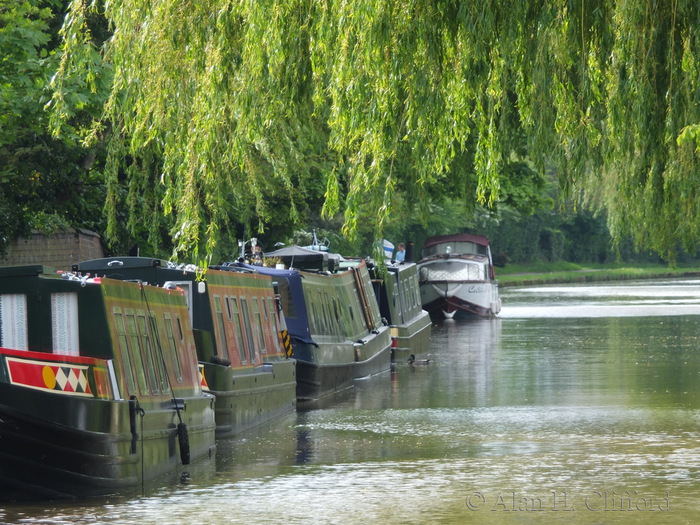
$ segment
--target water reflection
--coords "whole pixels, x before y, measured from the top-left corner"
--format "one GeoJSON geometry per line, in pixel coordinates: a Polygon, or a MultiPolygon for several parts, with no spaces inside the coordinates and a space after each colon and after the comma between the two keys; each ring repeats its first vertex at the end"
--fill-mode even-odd
{"type": "Polygon", "coordinates": [[[700,292],[697,280],[659,283],[505,289],[503,315],[495,320],[447,321],[435,327],[430,348],[421,357],[430,357],[430,365],[412,366],[400,362],[391,373],[368,380],[324,403],[307,407],[238,438],[219,442],[216,460],[192,469],[186,483],[168,482],[138,498],[112,498],[107,501],[0,507],[0,521],[11,523],[128,523],[179,524],[186,520],[201,523],[370,523],[562,523],[696,523],[700,517],[700,447],[698,386],[700,377],[700,292]],[[592,315],[603,306],[616,315],[592,315]],[[679,302],[696,313],[679,313],[679,302]],[[639,307],[647,309],[644,315],[630,314],[639,307]]]}

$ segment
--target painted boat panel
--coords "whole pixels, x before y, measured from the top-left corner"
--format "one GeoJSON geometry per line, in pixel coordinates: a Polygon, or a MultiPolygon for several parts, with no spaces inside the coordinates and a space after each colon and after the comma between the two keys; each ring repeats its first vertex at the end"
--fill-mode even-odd
{"type": "Polygon", "coordinates": [[[185,298],[181,293],[106,279],[82,279],[39,266],[2,268],[0,274],[0,374],[0,482],[13,493],[29,497],[84,497],[138,489],[142,484],[172,471],[189,462],[211,455],[215,449],[213,396],[202,392],[185,298]],[[178,340],[167,341],[166,319],[178,323],[178,340]]]}

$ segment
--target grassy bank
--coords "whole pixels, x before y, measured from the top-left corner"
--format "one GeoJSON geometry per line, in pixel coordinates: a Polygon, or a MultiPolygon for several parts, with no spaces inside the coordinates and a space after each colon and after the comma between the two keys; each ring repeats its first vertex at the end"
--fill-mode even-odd
{"type": "Polygon", "coordinates": [[[510,264],[503,268],[496,268],[497,280],[501,286],[518,286],[548,283],[565,283],[603,281],[611,281],[679,277],[700,277],[700,265],[680,265],[676,268],[671,268],[666,265],[621,263],[617,264],[578,264],[566,262],[547,263],[539,262],[525,265],[510,264]]]}

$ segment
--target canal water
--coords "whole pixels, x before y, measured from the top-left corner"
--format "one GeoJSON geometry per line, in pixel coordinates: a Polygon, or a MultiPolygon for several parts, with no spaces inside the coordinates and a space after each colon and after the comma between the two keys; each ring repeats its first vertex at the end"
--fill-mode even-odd
{"type": "Polygon", "coordinates": [[[49,502],[0,505],[0,522],[59,524],[217,524],[236,523],[305,524],[374,523],[393,524],[456,523],[679,524],[700,522],[700,280],[672,280],[502,289],[503,311],[497,320],[445,321],[434,327],[430,349],[420,356],[431,363],[411,366],[400,361],[393,371],[363,382],[321,405],[309,406],[236,439],[218,442],[217,457],[191,466],[187,472],[134,495],[65,503],[49,502]]]}

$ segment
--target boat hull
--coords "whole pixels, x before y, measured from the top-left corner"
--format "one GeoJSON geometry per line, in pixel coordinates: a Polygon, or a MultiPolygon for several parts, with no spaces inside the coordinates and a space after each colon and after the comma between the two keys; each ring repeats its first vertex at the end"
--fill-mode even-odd
{"type": "Polygon", "coordinates": [[[359,342],[355,343],[355,362],[353,379],[359,379],[368,377],[379,374],[390,369],[391,365],[391,338],[389,329],[386,327],[382,327],[369,337],[364,338],[359,342]]]}
{"type": "Polygon", "coordinates": [[[421,285],[421,294],[424,309],[428,311],[431,316],[443,316],[451,319],[455,314],[474,315],[490,317],[500,313],[501,303],[498,297],[498,285],[486,282],[466,282],[428,282],[421,285]]]}
{"type": "Polygon", "coordinates": [[[294,341],[294,349],[297,362],[297,387],[296,391],[297,399],[301,402],[319,399],[352,386],[355,375],[355,354],[354,347],[350,342],[324,341],[322,337],[318,337],[315,345],[301,341],[294,341]]]}
{"type": "Polygon", "coordinates": [[[294,358],[282,361],[277,361],[258,367],[249,373],[237,374],[231,368],[212,364],[203,364],[205,381],[212,385],[216,385],[216,390],[210,388],[209,392],[215,395],[216,399],[215,413],[217,438],[230,437],[294,411],[296,404],[296,395],[297,381],[296,374],[297,364],[294,358]]]}
{"type": "Polygon", "coordinates": [[[432,322],[428,311],[422,310],[420,314],[414,318],[408,323],[397,325],[392,325],[390,329],[392,340],[392,360],[394,361],[407,359],[412,354],[417,355],[429,348],[432,322]]]}
{"type": "Polygon", "coordinates": [[[297,399],[301,402],[317,400],[353,386],[354,380],[372,376],[389,370],[391,366],[391,339],[388,327],[382,327],[376,330],[377,334],[371,334],[356,343],[322,341],[323,337],[319,337],[318,345],[295,341],[295,355],[297,355],[297,399]]]}
{"type": "Polygon", "coordinates": [[[297,399],[301,402],[316,400],[346,389],[353,385],[355,368],[353,363],[325,364],[320,364],[316,362],[299,362],[297,378],[297,399]]]}
{"type": "MultiPolygon", "coordinates": [[[[0,383],[0,483],[7,488],[9,494],[16,492],[25,497],[56,498],[73,498],[101,496],[138,490],[147,482],[174,471],[183,465],[177,430],[179,421],[176,411],[167,403],[138,406],[134,416],[130,416],[129,400],[101,400],[60,395],[0,383]]],[[[182,401],[186,409],[180,411],[186,426],[191,462],[211,455],[215,452],[212,396],[182,401]]]]}

